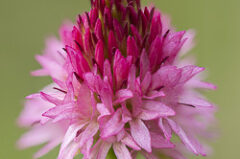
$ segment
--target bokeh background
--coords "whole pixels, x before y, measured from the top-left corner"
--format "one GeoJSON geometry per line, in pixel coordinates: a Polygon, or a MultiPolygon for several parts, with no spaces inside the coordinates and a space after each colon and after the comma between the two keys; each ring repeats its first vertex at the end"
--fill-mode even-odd
{"type": "MultiPolygon", "coordinates": [[[[31,93],[36,92],[45,85],[51,81],[47,78],[42,78],[30,77],[29,72],[40,67],[34,59],[34,55],[41,52],[44,47],[44,41],[48,35],[57,35],[58,29],[62,22],[66,19],[74,20],[77,14],[90,9],[89,0],[0,0],[0,106],[0,159],[31,159],[33,154],[39,147],[29,149],[22,151],[17,150],[15,144],[16,141],[24,131],[18,128],[16,124],[16,120],[22,108],[25,96],[31,93]]],[[[194,28],[197,32],[197,46],[192,52],[197,56],[199,65],[206,67],[209,73],[208,81],[218,84],[218,91],[207,93],[207,96],[220,107],[216,116],[219,122],[220,136],[217,141],[211,144],[214,150],[213,155],[208,157],[210,159],[235,159],[239,158],[240,138],[239,140],[240,128],[239,120],[240,108],[239,102],[240,80],[240,15],[240,0],[144,0],[143,4],[154,4],[164,12],[169,14],[172,18],[173,25],[180,30],[194,28]]],[[[41,159],[52,159],[56,158],[57,152],[56,149],[41,159]]],[[[192,157],[200,159],[202,157],[192,157]]]]}

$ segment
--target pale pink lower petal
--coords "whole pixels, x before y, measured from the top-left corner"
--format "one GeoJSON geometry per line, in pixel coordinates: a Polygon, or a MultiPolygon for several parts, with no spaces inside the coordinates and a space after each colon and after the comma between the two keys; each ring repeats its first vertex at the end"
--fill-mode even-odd
{"type": "Polygon", "coordinates": [[[194,154],[198,155],[200,154],[205,155],[205,154],[202,150],[202,146],[196,142],[195,143],[195,139],[191,139],[179,125],[172,120],[170,119],[168,119],[169,124],[175,133],[179,136],[181,140],[189,150],[191,150],[194,154]]]}
{"type": "Polygon", "coordinates": [[[55,61],[45,56],[43,56],[37,55],[36,58],[38,62],[42,65],[43,69],[45,69],[51,77],[58,79],[64,79],[64,77],[66,73],[62,67],[61,65],[60,65],[55,61]]]}
{"type": "Polygon", "coordinates": [[[124,138],[120,141],[129,147],[133,148],[135,150],[140,150],[141,149],[136,143],[132,137],[132,136],[127,133],[126,133],[125,137],[122,137],[124,138]]]}
{"type": "Polygon", "coordinates": [[[59,154],[58,159],[73,159],[74,157],[77,153],[79,149],[79,144],[74,142],[72,142],[66,149],[65,148],[63,152],[59,154]]]}
{"type": "Polygon", "coordinates": [[[150,152],[152,151],[151,146],[151,139],[150,134],[148,129],[145,125],[141,120],[137,119],[138,120],[134,120],[130,121],[130,124],[131,134],[133,138],[139,146],[146,150],[146,151],[150,152]]]}
{"type": "Polygon", "coordinates": [[[87,124],[85,123],[81,124],[75,123],[77,124],[74,124],[70,126],[69,127],[67,131],[63,140],[63,142],[60,149],[60,153],[63,153],[61,152],[65,151],[66,147],[74,140],[76,136],[78,131],[84,126],[87,124]]]}
{"type": "Polygon", "coordinates": [[[77,137],[76,140],[77,142],[79,139],[79,144],[81,148],[88,140],[92,139],[94,135],[98,132],[99,126],[97,122],[92,121],[92,123],[91,121],[82,133],[81,133],[79,137],[81,138],[78,139],[77,137]]]}
{"type": "Polygon", "coordinates": [[[132,159],[132,158],[129,151],[125,145],[121,143],[114,143],[113,145],[113,149],[115,153],[115,155],[116,155],[118,159],[132,159]]]}
{"type": "Polygon", "coordinates": [[[104,141],[100,139],[99,139],[92,149],[90,153],[90,159],[106,159],[107,154],[112,145],[113,144],[104,141]]]}
{"type": "Polygon", "coordinates": [[[166,122],[164,118],[160,118],[158,124],[162,131],[163,131],[164,135],[166,138],[166,139],[170,140],[172,136],[172,131],[167,121],[166,122]]]}
{"type": "Polygon", "coordinates": [[[48,72],[44,69],[41,69],[33,71],[31,73],[32,76],[47,76],[48,74],[48,72]]]}
{"type": "Polygon", "coordinates": [[[90,155],[90,150],[93,144],[93,138],[91,138],[86,142],[87,143],[83,145],[81,149],[81,153],[84,155],[83,159],[89,159],[90,155]]]}
{"type": "Polygon", "coordinates": [[[40,92],[42,98],[47,101],[56,105],[61,105],[63,103],[62,100],[59,99],[47,94],[43,92],[40,92]]]}
{"type": "Polygon", "coordinates": [[[183,95],[185,96],[181,96],[178,102],[179,102],[179,104],[187,105],[191,105],[192,107],[203,108],[213,108],[213,105],[204,99],[202,98],[191,95],[183,95]]]}
{"type": "Polygon", "coordinates": [[[45,155],[46,154],[61,143],[62,139],[60,138],[58,138],[56,139],[52,141],[51,141],[42,148],[36,153],[34,154],[34,158],[39,158],[45,155]]]}
{"type": "Polygon", "coordinates": [[[56,124],[47,124],[45,125],[37,125],[34,127],[28,132],[22,136],[18,142],[18,147],[23,149],[26,148],[33,146],[34,146],[50,141],[55,134],[55,137],[62,136],[64,132],[60,127],[60,125],[56,124]]]}
{"type": "Polygon", "coordinates": [[[185,83],[186,82],[199,73],[205,70],[203,69],[205,68],[194,66],[196,65],[187,65],[189,66],[185,66],[181,68],[182,73],[180,74],[182,74],[180,79],[179,82],[181,84],[185,83]]]}

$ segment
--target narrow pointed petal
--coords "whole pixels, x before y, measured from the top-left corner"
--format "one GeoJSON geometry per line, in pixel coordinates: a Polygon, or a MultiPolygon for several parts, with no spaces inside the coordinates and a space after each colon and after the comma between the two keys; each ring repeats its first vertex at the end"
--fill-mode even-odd
{"type": "Polygon", "coordinates": [[[81,136],[79,140],[79,146],[82,147],[85,143],[86,145],[86,142],[92,138],[93,138],[93,137],[97,132],[99,130],[99,126],[98,123],[94,122],[90,122],[92,123],[89,123],[87,127],[85,129],[81,134],[81,136]]]}
{"type": "Polygon", "coordinates": [[[97,142],[92,149],[90,153],[90,158],[97,159],[106,159],[107,154],[110,149],[112,145],[113,144],[103,141],[101,139],[97,141],[97,142]]]}
{"type": "Polygon", "coordinates": [[[129,36],[127,40],[127,55],[129,56],[133,56],[134,60],[135,61],[138,57],[140,53],[139,54],[139,50],[137,46],[136,42],[133,37],[129,36]]]}
{"type": "Polygon", "coordinates": [[[129,147],[133,148],[135,150],[140,150],[141,149],[136,143],[132,137],[131,135],[127,134],[126,133],[125,137],[120,141],[129,147]]]}
{"type": "Polygon", "coordinates": [[[182,73],[179,83],[181,83],[181,84],[186,82],[191,79],[191,78],[204,70],[204,68],[195,66],[193,65],[190,65],[186,66],[182,68],[181,67],[182,73]]]}
{"type": "Polygon", "coordinates": [[[103,71],[104,57],[104,45],[102,41],[99,41],[96,46],[95,53],[95,58],[100,70],[101,70],[101,73],[103,71]]]}
{"type": "Polygon", "coordinates": [[[132,158],[129,151],[125,145],[121,143],[116,143],[114,144],[113,145],[113,149],[118,159],[132,159],[132,158]]]}
{"type": "Polygon", "coordinates": [[[39,158],[43,156],[49,152],[61,143],[61,139],[56,139],[52,141],[51,141],[37,152],[37,153],[34,154],[34,158],[39,158]]]}
{"type": "Polygon", "coordinates": [[[158,124],[159,126],[163,132],[166,139],[170,140],[172,136],[172,132],[171,128],[168,123],[167,120],[166,122],[164,118],[160,118],[158,124]]]}
{"type": "Polygon", "coordinates": [[[74,140],[76,136],[78,131],[84,126],[86,125],[86,123],[80,124],[76,123],[78,124],[74,124],[69,127],[63,140],[63,142],[60,149],[60,153],[63,153],[61,152],[65,151],[66,147],[74,140]]]}
{"type": "Polygon", "coordinates": [[[134,139],[138,145],[148,152],[151,152],[152,151],[151,146],[151,139],[150,134],[148,129],[142,121],[138,119],[139,120],[136,120],[130,121],[130,126],[131,134],[134,139]]]}
{"type": "Polygon", "coordinates": [[[179,136],[181,140],[185,145],[190,150],[197,155],[201,154],[204,155],[205,155],[205,152],[202,151],[202,147],[199,143],[195,142],[195,140],[190,138],[185,132],[177,123],[170,119],[168,119],[168,122],[171,127],[175,133],[179,136]]]}

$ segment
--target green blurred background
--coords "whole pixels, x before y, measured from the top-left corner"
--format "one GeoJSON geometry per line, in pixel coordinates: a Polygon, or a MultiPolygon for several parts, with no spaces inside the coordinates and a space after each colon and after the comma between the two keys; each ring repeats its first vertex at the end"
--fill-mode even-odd
{"type": "MultiPolygon", "coordinates": [[[[20,151],[15,148],[16,141],[24,131],[18,128],[16,124],[16,120],[23,105],[24,97],[29,94],[37,91],[45,85],[50,82],[48,78],[38,78],[30,77],[29,72],[40,67],[34,59],[34,55],[41,52],[44,47],[44,41],[47,36],[52,35],[57,35],[58,29],[62,22],[66,19],[74,20],[77,14],[89,10],[90,5],[88,0],[0,0],[0,67],[1,71],[0,94],[1,103],[0,112],[0,159],[31,159],[32,155],[39,147],[28,149],[29,150],[20,151]]],[[[219,106],[219,110],[216,115],[219,121],[220,133],[220,138],[215,142],[211,144],[214,149],[214,155],[207,157],[211,159],[237,159],[239,155],[240,139],[239,140],[240,128],[239,119],[240,109],[239,104],[240,76],[239,72],[240,64],[239,60],[240,56],[240,15],[240,0],[144,0],[143,4],[149,4],[153,3],[165,13],[169,14],[172,18],[173,25],[180,30],[194,28],[197,32],[197,47],[191,52],[195,53],[198,59],[198,64],[207,68],[209,75],[208,81],[215,82],[218,86],[218,91],[207,93],[208,97],[219,106]]],[[[52,159],[56,158],[57,152],[56,150],[41,159],[52,159]]]]}

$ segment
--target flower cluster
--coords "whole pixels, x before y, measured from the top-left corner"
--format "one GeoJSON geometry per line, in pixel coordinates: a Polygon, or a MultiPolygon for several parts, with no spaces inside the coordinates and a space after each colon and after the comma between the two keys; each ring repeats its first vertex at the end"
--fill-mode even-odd
{"type": "Polygon", "coordinates": [[[30,131],[23,135],[19,142],[19,147],[24,148],[45,143],[47,144],[35,154],[35,158],[39,158],[61,143],[58,159],[72,159],[79,153],[83,154],[84,159],[105,159],[111,148],[118,159],[128,159],[135,158],[139,153],[150,159],[154,159],[160,156],[166,156],[176,159],[184,159],[187,152],[192,152],[196,155],[207,155],[206,147],[199,143],[198,137],[211,137],[207,130],[209,125],[214,119],[214,106],[206,100],[196,89],[215,89],[214,85],[204,82],[199,74],[204,68],[196,66],[190,58],[183,58],[184,54],[192,48],[194,44],[192,31],[183,31],[177,32],[171,27],[169,18],[163,15],[153,7],[142,8],[139,0],[91,0],[91,11],[78,16],[76,24],[65,23],[60,29],[60,40],[53,37],[47,40],[45,54],[36,56],[37,61],[41,64],[42,68],[31,73],[35,76],[50,76],[54,82],[38,93],[28,96],[24,109],[19,118],[19,125],[32,128],[30,131]]]}

